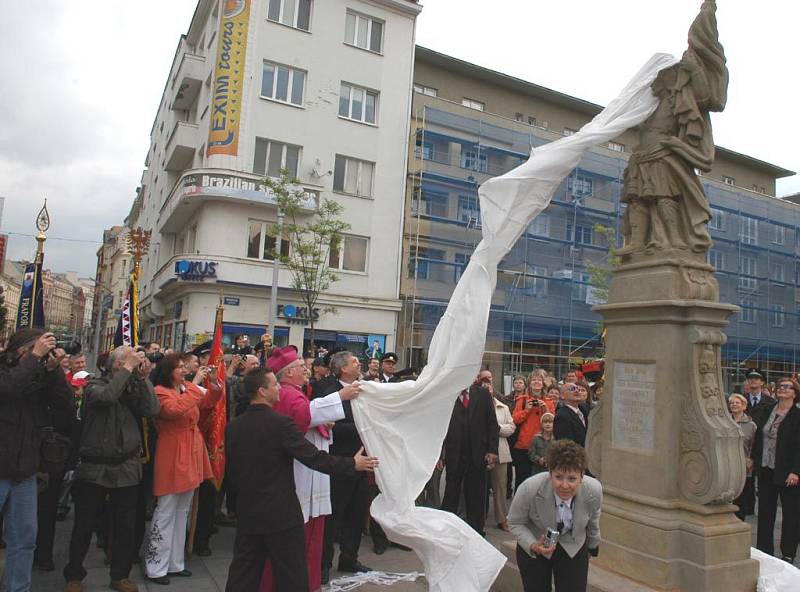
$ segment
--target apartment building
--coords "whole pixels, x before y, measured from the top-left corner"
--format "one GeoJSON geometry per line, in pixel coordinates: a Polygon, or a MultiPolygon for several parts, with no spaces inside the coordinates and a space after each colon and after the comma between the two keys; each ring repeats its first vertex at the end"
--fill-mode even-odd
{"type": "Polygon", "coordinates": [[[108,351],[113,344],[113,339],[129,283],[129,276],[132,265],[132,257],[128,251],[125,239],[128,230],[126,226],[117,225],[105,230],[103,234],[103,242],[97,252],[97,263],[94,286],[90,294],[91,305],[90,310],[92,318],[90,323],[91,329],[87,333],[86,344],[94,353],[96,344],[100,346],[95,351],[108,351]],[[99,326],[99,337],[95,332],[99,326]]]}
{"type": "MultiPolygon", "coordinates": [[[[415,366],[424,363],[427,345],[456,283],[480,237],[479,185],[492,176],[500,175],[525,161],[532,148],[575,132],[601,110],[601,106],[418,46],[416,50],[401,280],[400,352],[415,366]]],[[[599,325],[601,319],[590,308],[601,301],[590,267],[608,265],[609,241],[620,242],[620,222],[624,206],[619,200],[628,156],[636,144],[635,134],[631,131],[588,153],[555,193],[551,206],[538,217],[501,264],[489,322],[486,359],[497,375],[508,377],[540,365],[561,372],[569,365],[603,354],[599,325]]],[[[775,180],[795,173],[749,156],[718,147],[714,168],[701,178],[715,215],[709,226],[714,243],[708,258],[717,270],[722,301],[739,304],[743,311],[732,318],[723,355],[730,382],[741,378],[740,368],[756,366],[775,373],[796,367],[800,352],[800,209],[796,204],[775,198],[775,180]]]]}
{"type": "Polygon", "coordinates": [[[199,0],[187,33],[180,39],[154,122],[142,179],[126,225],[152,230],[151,249],[143,261],[140,285],[140,325],[144,337],[181,350],[208,337],[213,327],[215,306],[224,301],[225,340],[239,332],[256,339],[267,329],[273,266],[268,256],[275,243],[268,231],[278,219],[274,199],[261,182],[266,176],[275,177],[283,167],[297,177],[312,200],[333,199],[342,205],[350,228],[339,251],[331,254],[330,263],[340,277],[320,299],[319,310],[306,311],[291,284],[288,270],[279,270],[276,342],[305,348],[309,341],[308,316],[316,315],[316,343],[324,346],[343,345],[357,352],[378,338],[385,350],[395,348],[397,316],[401,308],[398,277],[411,100],[415,20],[422,7],[409,0],[279,0],[222,2],[199,0]]]}

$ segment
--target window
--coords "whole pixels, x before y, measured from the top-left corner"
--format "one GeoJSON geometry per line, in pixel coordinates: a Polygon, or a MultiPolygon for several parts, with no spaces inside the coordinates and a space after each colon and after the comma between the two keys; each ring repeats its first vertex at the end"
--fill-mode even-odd
{"type": "Polygon", "coordinates": [[[309,31],[311,8],[311,0],[269,0],[268,11],[268,20],[286,25],[294,28],[309,31]]]}
{"type": "Polygon", "coordinates": [[[254,174],[266,175],[270,177],[279,177],[282,168],[288,169],[289,174],[297,178],[300,153],[300,147],[262,138],[256,138],[253,169],[254,174]]]}
{"type": "Polygon", "coordinates": [[[485,104],[479,101],[465,97],[462,100],[462,105],[469,108],[481,111],[485,111],[485,104]]]}
{"type": "MultiPolygon", "coordinates": [[[[247,257],[262,260],[272,260],[277,241],[275,237],[269,235],[268,231],[273,225],[273,223],[250,220],[247,250],[247,257]]],[[[290,242],[285,236],[281,242],[281,255],[289,257],[290,249],[290,242]]]]}
{"type": "Polygon", "coordinates": [[[709,228],[716,230],[724,231],[726,228],[726,216],[724,211],[715,208],[711,208],[711,212],[712,216],[708,224],[709,228]]]}
{"type": "Polygon", "coordinates": [[[436,268],[441,268],[441,262],[444,261],[445,253],[441,250],[418,247],[411,245],[409,252],[409,278],[414,278],[416,273],[417,279],[427,279],[436,280],[441,279],[441,270],[436,268]],[[431,263],[439,263],[439,265],[431,265],[431,263]]]}
{"type": "Polygon", "coordinates": [[[741,216],[740,219],[740,234],[739,232],[740,239],[744,244],[755,245],[757,244],[757,238],[758,222],[756,219],[745,216],[741,216]]]}
{"type": "Polygon", "coordinates": [[[740,313],[740,318],[741,322],[748,323],[756,323],[756,312],[755,305],[754,301],[748,299],[744,299],[740,301],[741,312],[740,313]]]}
{"type": "Polygon", "coordinates": [[[197,224],[193,224],[187,231],[186,238],[186,253],[195,253],[196,238],[197,232],[197,224]]]}
{"type": "Polygon", "coordinates": [[[522,113],[515,113],[515,121],[520,122],[524,122],[524,114],[522,113]]]}
{"type": "Polygon", "coordinates": [[[477,147],[469,149],[463,149],[461,155],[461,167],[465,169],[486,173],[488,169],[488,164],[487,155],[485,149],[481,147],[477,147]]]}
{"type": "Polygon", "coordinates": [[[480,225],[480,216],[479,201],[477,196],[459,195],[458,198],[458,219],[462,222],[466,223],[471,226],[476,227],[480,225]]]}
{"type": "Polygon", "coordinates": [[[343,271],[366,272],[366,268],[368,239],[365,237],[361,237],[350,235],[344,235],[338,249],[331,249],[329,260],[329,264],[332,269],[343,271]]]}
{"type": "Polygon", "coordinates": [[[528,124],[532,126],[536,126],[537,122],[536,118],[532,116],[529,116],[528,119],[528,124]]]}
{"type": "Polygon", "coordinates": [[[785,319],[785,310],[783,305],[775,304],[771,306],[771,325],[774,327],[784,327],[785,319]]]}
{"type": "Polygon", "coordinates": [[[593,179],[582,175],[570,175],[568,178],[568,192],[575,198],[591,197],[593,193],[593,179]]]}
{"type": "Polygon", "coordinates": [[[566,137],[574,135],[576,132],[576,130],[569,128],[563,128],[562,133],[562,135],[566,137]]]}
{"type": "Polygon", "coordinates": [[[625,148],[624,144],[619,143],[611,141],[607,144],[608,148],[608,149],[617,152],[623,153],[625,152],[625,148]]]}
{"type": "Polygon", "coordinates": [[[341,155],[336,155],[335,159],[333,187],[335,191],[363,197],[372,197],[372,192],[374,163],[355,159],[341,155]]]}
{"type": "Polygon", "coordinates": [[[784,269],[784,264],[776,262],[772,262],[770,265],[770,279],[777,282],[784,282],[784,276],[785,278],[784,269]]]}
{"type": "Polygon", "coordinates": [[[713,266],[715,270],[720,271],[724,270],[725,262],[724,253],[718,250],[714,249],[710,249],[708,252],[708,263],[713,266]]]}
{"type": "Polygon", "coordinates": [[[378,98],[379,93],[345,83],[341,83],[339,109],[339,116],[353,120],[373,124],[375,124],[378,98]]]}
{"type": "Polygon", "coordinates": [[[734,186],[735,184],[735,178],[729,176],[723,175],[722,178],[722,182],[727,185],[734,186]]]}
{"type": "Polygon", "coordinates": [[[773,231],[772,242],[775,244],[783,245],[785,241],[785,227],[777,225],[773,225],[773,231]]]}
{"type": "Polygon", "coordinates": [[[382,42],[384,23],[381,21],[368,16],[356,13],[348,10],[346,15],[345,38],[345,43],[373,52],[380,53],[382,48],[382,42]]]}
{"type": "Polygon", "coordinates": [[[547,284],[547,278],[546,280],[547,270],[545,267],[534,266],[530,268],[530,273],[533,277],[529,276],[526,289],[526,293],[531,296],[541,296],[545,295],[547,284]]]}
{"type": "Polygon", "coordinates": [[[435,88],[424,86],[425,85],[414,84],[414,91],[421,94],[434,97],[438,96],[438,90],[435,88]]]}
{"type": "Polygon", "coordinates": [[[550,237],[550,218],[548,214],[544,213],[540,213],[531,223],[529,227],[529,232],[537,237],[550,237]]]}
{"type": "Polygon", "coordinates": [[[302,105],[304,85],[306,75],[304,71],[283,66],[265,61],[263,67],[261,97],[295,105],[302,105]]]}
{"type": "MultiPolygon", "coordinates": [[[[575,226],[576,230],[576,235],[574,241],[578,244],[592,245],[592,227],[579,224],[575,226]]],[[[568,223],[566,232],[568,241],[573,241],[572,223],[568,223]]]]}
{"type": "Polygon", "coordinates": [[[461,276],[464,272],[468,263],[470,258],[470,254],[460,253],[456,253],[454,256],[455,265],[454,272],[454,281],[458,282],[461,276]]]}
{"type": "Polygon", "coordinates": [[[755,290],[757,285],[756,270],[756,258],[751,256],[741,255],[739,261],[739,288],[747,290],[755,290]]]}
{"type": "Polygon", "coordinates": [[[423,211],[426,215],[443,218],[448,218],[448,195],[446,192],[442,192],[426,189],[422,191],[423,211]]]}
{"type": "Polygon", "coordinates": [[[571,285],[571,296],[573,301],[578,301],[585,302],[587,297],[587,293],[591,277],[589,273],[585,272],[575,272],[571,285]]]}
{"type": "Polygon", "coordinates": [[[421,150],[422,156],[424,160],[435,160],[435,156],[434,143],[427,141],[422,142],[421,150]]]}

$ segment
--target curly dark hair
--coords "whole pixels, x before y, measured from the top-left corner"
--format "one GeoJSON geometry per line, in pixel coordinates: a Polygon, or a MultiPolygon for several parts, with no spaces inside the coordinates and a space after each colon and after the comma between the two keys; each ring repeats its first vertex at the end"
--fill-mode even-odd
{"type": "Polygon", "coordinates": [[[162,386],[168,388],[177,388],[178,385],[173,384],[172,372],[181,362],[181,355],[175,353],[164,356],[157,364],[153,376],[153,386],[162,386]]]}
{"type": "Polygon", "coordinates": [[[574,441],[567,439],[562,439],[552,443],[547,453],[547,466],[551,472],[557,469],[568,471],[576,471],[583,474],[587,467],[587,457],[585,449],[574,441]]]}

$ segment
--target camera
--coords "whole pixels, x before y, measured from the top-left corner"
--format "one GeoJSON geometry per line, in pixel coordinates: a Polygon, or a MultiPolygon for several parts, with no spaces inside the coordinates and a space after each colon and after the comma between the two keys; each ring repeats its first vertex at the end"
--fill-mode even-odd
{"type": "Polygon", "coordinates": [[[558,540],[559,536],[559,531],[552,528],[547,528],[546,535],[543,544],[545,547],[550,548],[555,546],[558,540]]]}
{"type": "Polygon", "coordinates": [[[58,349],[63,349],[68,356],[76,355],[80,353],[82,348],[80,342],[73,340],[57,340],[55,348],[58,349]]]}
{"type": "Polygon", "coordinates": [[[159,363],[165,356],[162,352],[152,352],[145,355],[146,359],[152,363],[155,364],[159,363]]]}

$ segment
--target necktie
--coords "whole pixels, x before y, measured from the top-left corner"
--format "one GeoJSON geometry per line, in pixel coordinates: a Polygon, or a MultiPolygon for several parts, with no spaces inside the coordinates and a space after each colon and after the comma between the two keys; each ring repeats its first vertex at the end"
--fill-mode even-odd
{"type": "Polygon", "coordinates": [[[462,403],[465,408],[469,408],[469,395],[467,391],[462,392],[462,403]]]}

